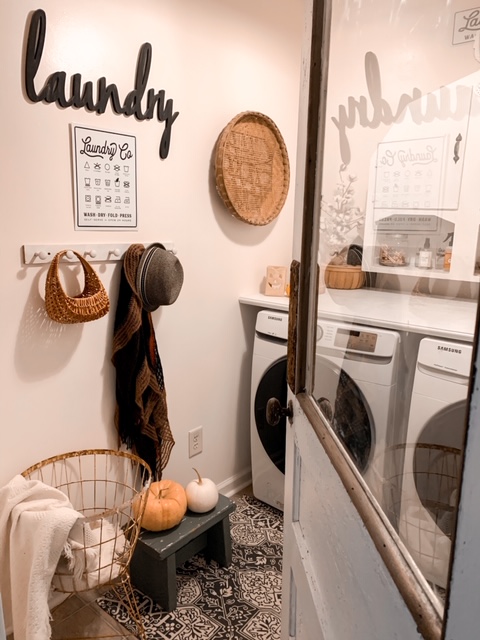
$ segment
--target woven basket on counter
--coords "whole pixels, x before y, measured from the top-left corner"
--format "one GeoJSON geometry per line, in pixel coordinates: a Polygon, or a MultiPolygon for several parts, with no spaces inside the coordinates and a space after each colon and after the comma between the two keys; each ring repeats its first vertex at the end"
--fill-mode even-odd
{"type": "Polygon", "coordinates": [[[345,265],[334,265],[330,264],[325,267],[324,280],[326,287],[332,289],[360,289],[365,283],[365,274],[362,270],[361,266],[345,265]]]}
{"type": "Polygon", "coordinates": [[[243,221],[253,225],[266,225],[278,216],[285,202],[289,188],[290,172],[287,150],[280,132],[274,122],[266,116],[260,113],[249,111],[241,113],[231,120],[222,132],[217,142],[215,158],[215,174],[217,190],[225,205],[233,215],[243,221]]]}

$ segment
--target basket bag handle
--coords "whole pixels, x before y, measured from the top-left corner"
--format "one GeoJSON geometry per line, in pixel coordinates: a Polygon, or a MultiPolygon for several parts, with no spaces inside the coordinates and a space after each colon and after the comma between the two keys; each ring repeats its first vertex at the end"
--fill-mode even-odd
{"type": "Polygon", "coordinates": [[[59,277],[59,263],[62,257],[66,254],[68,250],[62,250],[55,255],[52,261],[47,274],[45,292],[45,304],[47,313],[50,318],[58,323],[67,324],[83,323],[99,319],[108,313],[110,306],[109,297],[99,277],[89,262],[77,252],[73,251],[83,268],[85,282],[83,291],[79,295],[71,297],[65,292],[59,277]]]}

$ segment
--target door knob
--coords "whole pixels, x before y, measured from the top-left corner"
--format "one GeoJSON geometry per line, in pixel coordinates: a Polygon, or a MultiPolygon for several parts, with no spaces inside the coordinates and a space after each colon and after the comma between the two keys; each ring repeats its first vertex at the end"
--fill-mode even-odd
{"type": "Polygon", "coordinates": [[[293,406],[292,401],[289,401],[287,407],[282,407],[280,401],[276,398],[270,398],[267,403],[266,408],[266,419],[267,423],[271,426],[277,426],[283,417],[287,417],[290,423],[292,423],[293,417],[293,406]]]}

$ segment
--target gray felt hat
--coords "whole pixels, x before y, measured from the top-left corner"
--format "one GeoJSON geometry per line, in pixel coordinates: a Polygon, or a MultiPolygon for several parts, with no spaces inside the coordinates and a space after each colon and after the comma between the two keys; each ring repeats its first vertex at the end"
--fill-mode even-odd
{"type": "Polygon", "coordinates": [[[150,312],[154,311],[160,306],[170,305],[176,301],[182,287],[184,278],[183,268],[177,257],[160,243],[154,243],[144,251],[140,260],[136,277],[136,288],[144,309],[150,312]]]}

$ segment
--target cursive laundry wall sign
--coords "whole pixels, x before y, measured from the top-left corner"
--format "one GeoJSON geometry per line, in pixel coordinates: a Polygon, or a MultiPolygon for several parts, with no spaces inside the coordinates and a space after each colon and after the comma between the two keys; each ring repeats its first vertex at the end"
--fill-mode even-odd
{"type": "MultiPolygon", "coordinates": [[[[373,52],[366,52],[365,57],[365,73],[368,95],[362,95],[358,98],[349,95],[346,105],[338,105],[338,115],[330,118],[339,131],[339,143],[342,162],[347,166],[351,160],[351,153],[347,130],[354,128],[357,124],[361,127],[375,129],[382,124],[388,126],[401,121],[408,111],[415,124],[428,123],[438,119],[443,121],[450,120],[460,122],[470,113],[472,86],[457,84],[454,88],[442,87],[437,91],[426,95],[426,99],[422,101],[423,93],[417,88],[412,88],[411,94],[403,93],[399,97],[396,105],[391,106],[383,96],[382,89],[382,80],[378,58],[373,52]]],[[[474,113],[474,104],[471,111],[474,113]]]]}
{"type": "Polygon", "coordinates": [[[88,111],[100,114],[104,113],[109,102],[114,112],[128,116],[133,115],[139,121],[156,118],[161,123],[165,124],[159,147],[160,158],[165,159],[169,152],[172,126],[180,112],[173,112],[173,99],[165,99],[165,90],[146,89],[152,60],[152,47],[150,43],[145,43],[140,47],[135,77],[135,88],[128,93],[122,104],[116,84],[107,84],[105,76],[98,79],[95,93],[93,82],[87,81],[82,84],[81,74],[77,73],[71,77],[69,94],[67,98],[66,71],[56,71],[47,78],[43,87],[37,92],[34,81],[40,65],[46,37],[46,14],[41,8],[32,13],[27,39],[24,80],[27,96],[33,102],[55,103],[62,108],[84,108],[88,111]],[[146,92],[146,105],[141,106],[146,92]]]}

